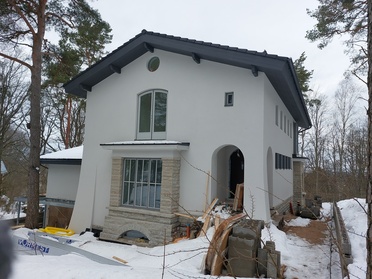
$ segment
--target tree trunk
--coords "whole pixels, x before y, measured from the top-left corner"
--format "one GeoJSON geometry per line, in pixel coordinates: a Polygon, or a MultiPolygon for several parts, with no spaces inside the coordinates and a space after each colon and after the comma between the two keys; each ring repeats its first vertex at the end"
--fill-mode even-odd
{"type": "Polygon", "coordinates": [[[367,270],[366,279],[372,279],[372,216],[372,0],[368,0],[368,47],[368,63],[369,67],[368,72],[368,78],[367,82],[368,86],[368,181],[366,197],[366,201],[368,205],[367,213],[367,237],[366,241],[367,253],[367,270]]]}
{"type": "Polygon", "coordinates": [[[33,36],[32,58],[32,62],[30,94],[30,104],[31,108],[30,115],[30,144],[28,185],[27,198],[27,213],[25,223],[26,228],[38,228],[39,206],[39,182],[40,160],[40,138],[41,134],[40,113],[41,78],[42,62],[42,47],[45,30],[45,9],[47,0],[43,0],[39,2],[39,8],[37,12],[38,16],[38,30],[33,36]]]}

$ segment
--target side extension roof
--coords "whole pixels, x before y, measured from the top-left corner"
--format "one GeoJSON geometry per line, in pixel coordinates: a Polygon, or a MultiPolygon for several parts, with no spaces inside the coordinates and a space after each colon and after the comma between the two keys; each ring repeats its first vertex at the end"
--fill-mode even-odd
{"type": "Polygon", "coordinates": [[[92,87],[114,73],[121,73],[121,69],[148,51],[152,52],[157,49],[189,56],[197,63],[201,63],[201,60],[207,60],[243,68],[250,69],[255,77],[259,71],[264,72],[299,126],[306,129],[311,127],[311,121],[298,82],[292,60],[290,58],[267,54],[266,51],[259,52],[200,41],[167,35],[143,30],[142,32],[115,50],[99,61],[76,76],[68,82],[63,85],[66,92],[82,98],[86,98],[88,92],[92,91],[92,87]]]}

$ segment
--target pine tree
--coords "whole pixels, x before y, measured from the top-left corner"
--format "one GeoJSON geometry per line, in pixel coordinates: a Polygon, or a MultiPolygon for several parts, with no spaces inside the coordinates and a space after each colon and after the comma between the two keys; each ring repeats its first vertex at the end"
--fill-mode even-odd
{"type": "Polygon", "coordinates": [[[39,182],[40,160],[41,106],[42,74],[42,66],[45,55],[51,55],[53,49],[46,38],[46,32],[50,30],[54,30],[62,35],[65,30],[70,30],[75,29],[81,19],[88,19],[99,15],[98,11],[90,7],[85,0],[0,0],[0,43],[9,45],[13,47],[29,51],[30,55],[29,59],[20,59],[5,52],[0,52],[1,56],[19,63],[29,69],[31,82],[29,98],[31,107],[28,126],[30,130],[30,147],[28,172],[29,174],[27,197],[28,206],[25,226],[29,228],[38,228],[39,202],[39,182]]]}
{"type": "Polygon", "coordinates": [[[315,18],[317,22],[313,29],[307,32],[306,37],[312,41],[320,41],[319,48],[324,48],[335,36],[342,35],[344,36],[347,49],[347,53],[351,56],[353,68],[352,73],[367,84],[368,90],[368,108],[367,112],[368,118],[368,182],[366,196],[366,201],[368,205],[367,214],[367,237],[366,241],[367,253],[367,267],[366,278],[372,279],[372,0],[345,0],[341,1],[329,0],[319,0],[320,4],[316,10],[307,12],[310,16],[315,18]],[[362,80],[364,75],[367,75],[367,81],[362,80]]]}

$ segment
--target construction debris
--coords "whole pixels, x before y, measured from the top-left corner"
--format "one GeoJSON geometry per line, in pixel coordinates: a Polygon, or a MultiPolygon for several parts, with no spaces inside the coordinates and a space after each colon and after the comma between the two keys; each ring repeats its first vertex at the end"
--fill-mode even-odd
{"type": "Polygon", "coordinates": [[[273,278],[279,278],[281,265],[280,258],[280,252],[275,250],[275,243],[271,241],[267,241],[263,248],[261,248],[261,231],[264,227],[264,222],[261,220],[254,220],[246,219],[246,214],[240,213],[229,218],[223,221],[216,230],[210,244],[206,258],[204,273],[215,276],[226,275],[236,277],[250,277],[263,276],[273,278]]]}
{"type": "Polygon", "coordinates": [[[240,211],[239,212],[243,211],[243,206],[244,188],[244,184],[237,184],[234,198],[233,206],[232,210],[236,212],[240,211]]]}
{"type": "Polygon", "coordinates": [[[302,206],[302,205],[298,203],[297,206],[296,214],[297,216],[301,216],[302,218],[317,219],[320,215],[320,210],[322,203],[322,198],[319,196],[315,196],[313,200],[309,199],[305,199],[305,206],[302,206]]]}
{"type": "Polygon", "coordinates": [[[232,226],[242,218],[246,217],[246,213],[240,213],[227,219],[223,221],[215,231],[207,253],[205,265],[205,274],[217,275],[221,275],[222,266],[224,259],[225,249],[227,245],[228,237],[230,233],[232,226]]]}

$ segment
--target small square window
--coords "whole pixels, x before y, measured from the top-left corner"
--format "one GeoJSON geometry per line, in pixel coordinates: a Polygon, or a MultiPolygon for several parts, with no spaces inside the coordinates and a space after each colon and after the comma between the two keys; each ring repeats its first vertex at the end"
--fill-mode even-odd
{"type": "Polygon", "coordinates": [[[233,106],[234,98],[234,92],[226,92],[225,95],[225,106],[233,106]]]}

